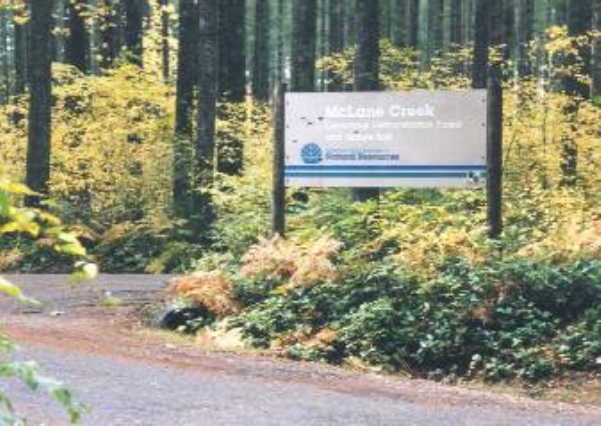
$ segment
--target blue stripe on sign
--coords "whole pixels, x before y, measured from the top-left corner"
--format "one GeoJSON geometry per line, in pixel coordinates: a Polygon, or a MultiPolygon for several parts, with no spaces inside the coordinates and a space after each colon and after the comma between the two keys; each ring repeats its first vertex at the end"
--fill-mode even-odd
{"type": "Polygon", "coordinates": [[[284,177],[291,178],[344,178],[348,177],[369,178],[468,178],[468,173],[456,172],[458,173],[442,172],[384,172],[380,173],[350,172],[336,172],[332,173],[325,172],[317,173],[295,172],[286,172],[284,177]]]}
{"type": "Polygon", "coordinates": [[[334,171],[339,170],[348,171],[346,170],[357,171],[361,170],[370,171],[453,171],[465,171],[467,172],[482,171],[486,170],[486,165],[424,165],[406,166],[384,165],[320,165],[316,166],[312,165],[287,165],[284,169],[291,171],[334,171]]]}

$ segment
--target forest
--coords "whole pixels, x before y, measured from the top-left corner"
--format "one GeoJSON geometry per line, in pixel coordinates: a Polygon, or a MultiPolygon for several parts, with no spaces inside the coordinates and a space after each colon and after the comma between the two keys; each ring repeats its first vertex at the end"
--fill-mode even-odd
{"type": "MultiPolygon", "coordinates": [[[[80,275],[93,275],[96,264],[105,273],[181,273],[168,289],[165,309],[194,309],[198,317],[174,327],[184,331],[221,334],[237,330],[248,345],[279,350],[295,359],[361,364],[428,377],[441,376],[538,381],[572,371],[595,373],[601,364],[601,42],[601,0],[1,0],[0,13],[0,272],[66,272],[76,263],[80,275]],[[286,195],[287,237],[271,234],[271,202],[274,129],[272,119],[277,90],[285,86],[291,92],[389,91],[483,89],[496,84],[503,88],[503,232],[489,239],[486,191],[395,188],[384,190],[289,188],[286,195]]],[[[0,292],[17,295],[17,290],[0,281],[0,292]]]]}

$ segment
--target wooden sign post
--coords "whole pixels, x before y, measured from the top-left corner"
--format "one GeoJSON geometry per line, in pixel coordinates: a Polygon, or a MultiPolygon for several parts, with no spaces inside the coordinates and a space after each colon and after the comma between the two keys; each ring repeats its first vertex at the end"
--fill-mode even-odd
{"type": "Polygon", "coordinates": [[[285,198],[286,194],[284,170],[285,166],[285,122],[286,118],[285,109],[285,95],[287,88],[287,84],[280,84],[276,93],[274,105],[274,112],[273,159],[273,176],[272,199],[272,230],[273,234],[285,237],[285,198]]]}
{"type": "Polygon", "coordinates": [[[503,227],[502,210],[502,191],[503,169],[503,91],[500,81],[496,78],[491,77],[488,81],[487,134],[487,214],[489,230],[489,238],[496,239],[501,235],[503,227]]]}

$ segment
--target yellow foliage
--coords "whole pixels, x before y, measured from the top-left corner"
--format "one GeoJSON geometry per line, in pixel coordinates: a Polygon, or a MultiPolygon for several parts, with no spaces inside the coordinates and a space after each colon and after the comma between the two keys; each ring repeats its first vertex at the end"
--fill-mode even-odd
{"type": "MultiPolygon", "coordinates": [[[[76,219],[89,218],[90,223],[101,230],[113,224],[139,216],[141,212],[151,211],[155,214],[165,211],[171,197],[170,186],[172,171],[172,128],[174,100],[170,89],[136,67],[127,64],[105,76],[85,78],[73,67],[55,63],[54,72],[56,103],[53,109],[53,123],[50,191],[53,198],[69,204],[76,219]]],[[[8,174],[17,180],[23,180],[26,151],[26,109],[22,102],[16,106],[0,107],[0,163],[8,174]]]]}

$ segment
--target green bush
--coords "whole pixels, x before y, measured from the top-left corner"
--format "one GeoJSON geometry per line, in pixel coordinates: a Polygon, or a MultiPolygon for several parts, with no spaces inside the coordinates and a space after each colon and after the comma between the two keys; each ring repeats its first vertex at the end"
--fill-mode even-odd
{"type": "Polygon", "coordinates": [[[405,369],[420,374],[440,372],[447,374],[478,375],[495,380],[515,377],[527,380],[542,379],[565,368],[584,370],[597,368],[601,362],[599,277],[601,261],[583,261],[571,266],[557,267],[533,263],[522,259],[495,260],[478,267],[456,258],[446,261],[437,278],[424,282],[419,275],[385,262],[380,262],[358,268],[338,283],[325,283],[308,289],[303,288],[291,293],[270,296],[250,305],[244,316],[244,335],[257,346],[267,347],[283,341],[291,356],[340,362],[349,357],[356,357],[370,364],[393,370],[405,369]],[[336,337],[327,344],[315,347],[312,337],[322,329],[332,329],[336,337]]]}

